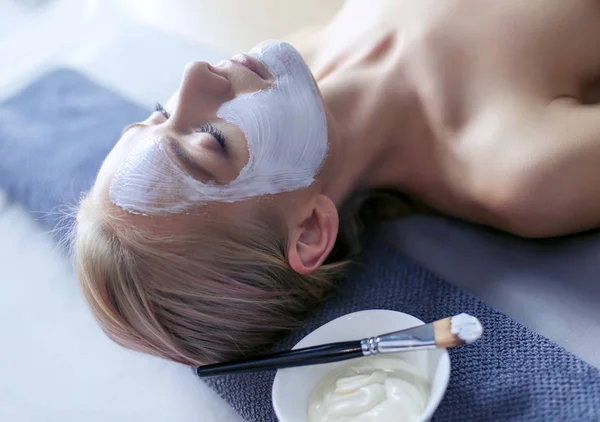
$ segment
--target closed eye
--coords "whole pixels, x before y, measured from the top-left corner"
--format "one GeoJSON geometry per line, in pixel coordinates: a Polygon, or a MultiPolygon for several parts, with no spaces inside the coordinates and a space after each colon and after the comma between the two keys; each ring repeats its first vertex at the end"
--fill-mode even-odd
{"type": "MultiPolygon", "coordinates": [[[[205,123],[195,130],[196,132],[201,133],[207,133],[211,135],[217,142],[223,150],[226,150],[227,141],[224,135],[221,130],[220,130],[210,123],[205,123]]],[[[164,118],[168,120],[171,116],[158,101],[155,105],[155,110],[163,115],[164,118]]]]}
{"type": "Polygon", "coordinates": [[[227,143],[226,139],[224,135],[221,130],[220,130],[210,123],[205,123],[195,130],[196,132],[203,133],[207,133],[214,137],[218,144],[225,150],[227,149],[226,147],[227,143]]]}

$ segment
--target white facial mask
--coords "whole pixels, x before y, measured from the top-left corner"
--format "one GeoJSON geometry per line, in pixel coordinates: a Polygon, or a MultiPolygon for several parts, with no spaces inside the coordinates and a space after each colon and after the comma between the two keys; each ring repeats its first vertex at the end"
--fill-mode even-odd
{"type": "Polygon", "coordinates": [[[239,127],[247,139],[249,151],[249,160],[236,179],[225,185],[199,182],[181,170],[168,155],[162,142],[156,139],[149,139],[139,144],[119,170],[111,183],[109,195],[112,202],[129,212],[143,214],[159,214],[184,212],[196,206],[212,201],[233,202],[258,196],[292,191],[307,187],[314,182],[314,178],[325,159],[328,147],[326,118],[322,102],[308,67],[298,52],[288,44],[276,42],[263,45],[249,54],[264,63],[275,79],[273,87],[254,93],[242,95],[222,105],[216,116],[239,127]]]}

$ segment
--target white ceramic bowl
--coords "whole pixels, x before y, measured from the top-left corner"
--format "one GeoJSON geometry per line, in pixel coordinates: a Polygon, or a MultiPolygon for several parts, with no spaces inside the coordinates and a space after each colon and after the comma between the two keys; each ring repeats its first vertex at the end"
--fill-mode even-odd
{"type": "MultiPolygon", "coordinates": [[[[312,332],[295,345],[294,349],[339,341],[356,340],[404,329],[423,324],[421,320],[413,316],[400,312],[385,310],[366,310],[345,315],[327,323],[312,332]]],[[[280,422],[307,422],[308,401],[312,390],[325,375],[338,366],[348,361],[278,370],[275,377],[272,390],[272,400],[275,412],[280,422]]],[[[446,349],[436,349],[416,352],[406,352],[405,357],[416,365],[428,379],[431,387],[429,400],[426,408],[421,416],[420,421],[428,421],[438,406],[446,390],[450,373],[450,360],[446,349]]]]}

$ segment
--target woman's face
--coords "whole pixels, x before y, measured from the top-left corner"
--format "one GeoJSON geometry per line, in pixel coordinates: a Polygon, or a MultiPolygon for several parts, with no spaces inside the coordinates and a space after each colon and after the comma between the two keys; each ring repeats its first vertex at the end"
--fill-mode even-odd
{"type": "Polygon", "coordinates": [[[296,50],[284,43],[267,43],[245,55],[237,55],[214,66],[204,62],[192,62],[186,67],[181,85],[162,110],[153,113],[148,119],[128,127],[103,164],[94,188],[108,197],[112,203],[131,213],[149,215],[189,212],[200,205],[215,203],[236,202],[263,195],[294,191],[309,186],[326,158],[328,148],[327,124],[321,97],[309,69],[296,50]]]}

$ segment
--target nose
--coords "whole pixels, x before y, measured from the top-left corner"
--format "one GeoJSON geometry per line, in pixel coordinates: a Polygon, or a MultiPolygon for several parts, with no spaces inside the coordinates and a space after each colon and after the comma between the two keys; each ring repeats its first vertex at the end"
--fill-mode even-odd
{"type": "Polygon", "coordinates": [[[201,124],[207,121],[207,118],[214,118],[219,107],[225,102],[233,98],[232,86],[229,80],[225,76],[220,74],[208,63],[201,61],[195,61],[187,64],[184,71],[175,108],[172,113],[171,122],[174,126],[181,126],[183,131],[184,126],[201,124]]]}
{"type": "Polygon", "coordinates": [[[212,66],[208,63],[203,61],[194,61],[187,64],[184,70],[182,80],[181,89],[188,87],[192,89],[202,88],[207,89],[214,93],[221,93],[231,89],[231,84],[225,76],[221,74],[212,66]]]}

